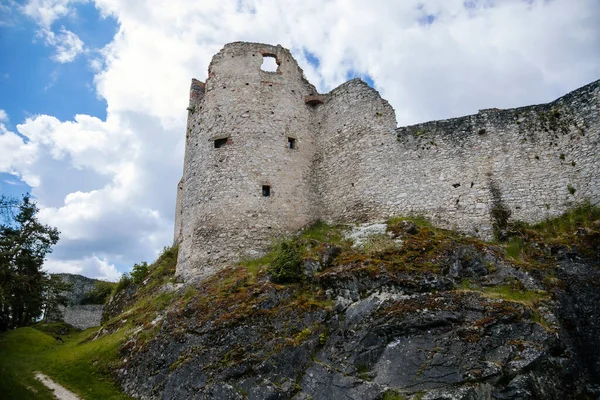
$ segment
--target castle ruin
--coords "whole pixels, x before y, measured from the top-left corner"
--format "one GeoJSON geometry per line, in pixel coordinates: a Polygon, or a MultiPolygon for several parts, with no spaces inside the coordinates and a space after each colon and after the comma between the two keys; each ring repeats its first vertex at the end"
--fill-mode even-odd
{"type": "Polygon", "coordinates": [[[206,82],[192,80],[189,105],[183,177],[178,185],[174,241],[179,244],[177,275],[184,280],[207,277],[235,260],[260,255],[275,237],[296,231],[319,219],[337,224],[382,220],[395,215],[424,215],[441,226],[488,238],[492,236],[493,210],[499,207],[509,210],[513,219],[534,222],[556,215],[583,201],[600,202],[600,80],[590,84],[547,104],[503,110],[487,108],[474,115],[398,128],[393,108],[372,88],[359,79],[348,81],[326,94],[320,94],[306,79],[290,52],[281,46],[238,42],[227,45],[213,57],[206,82]],[[270,57],[276,59],[277,71],[271,72],[261,70],[263,60],[270,57]]]}

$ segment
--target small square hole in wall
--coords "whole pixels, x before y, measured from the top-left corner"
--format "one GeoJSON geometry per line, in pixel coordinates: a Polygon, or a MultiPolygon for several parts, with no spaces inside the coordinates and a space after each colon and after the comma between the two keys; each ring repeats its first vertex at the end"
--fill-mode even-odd
{"type": "Polygon", "coordinates": [[[265,197],[269,197],[271,193],[271,187],[268,185],[263,185],[262,188],[262,196],[265,197]]]}
{"type": "Polygon", "coordinates": [[[222,139],[218,139],[214,140],[214,148],[219,148],[223,147],[227,144],[228,138],[220,138],[222,139]]]}
{"type": "Polygon", "coordinates": [[[288,137],[288,142],[287,147],[290,149],[296,149],[296,139],[291,137],[288,137]]]}

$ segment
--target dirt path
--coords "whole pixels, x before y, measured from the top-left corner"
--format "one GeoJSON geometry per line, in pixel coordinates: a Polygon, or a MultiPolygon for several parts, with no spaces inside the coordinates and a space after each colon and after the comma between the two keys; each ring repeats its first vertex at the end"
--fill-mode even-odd
{"type": "Polygon", "coordinates": [[[81,400],[77,395],[65,388],[61,385],[55,382],[47,376],[40,372],[36,372],[35,377],[51,390],[52,390],[55,397],[59,400],[81,400]]]}

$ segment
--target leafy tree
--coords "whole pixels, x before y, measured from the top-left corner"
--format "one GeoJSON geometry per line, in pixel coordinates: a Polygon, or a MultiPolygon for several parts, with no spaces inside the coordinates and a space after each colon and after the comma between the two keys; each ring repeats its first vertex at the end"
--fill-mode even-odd
{"type": "Polygon", "coordinates": [[[141,284],[145,278],[147,276],[149,271],[147,262],[144,261],[139,264],[134,264],[131,274],[130,274],[133,281],[133,282],[137,285],[141,284]]]}
{"type": "Polygon", "coordinates": [[[50,280],[45,272],[41,269],[46,255],[52,251],[52,246],[56,244],[59,238],[59,233],[57,229],[40,223],[36,216],[39,210],[28,194],[18,203],[13,199],[2,196],[0,200],[0,208],[3,212],[4,222],[0,226],[0,286],[3,295],[0,305],[0,309],[9,319],[10,327],[23,326],[35,322],[41,315],[47,303],[46,295],[50,280]]]}
{"type": "Polygon", "coordinates": [[[60,308],[60,306],[66,306],[68,301],[67,292],[71,290],[73,285],[64,281],[58,275],[46,275],[44,298],[44,306],[43,310],[44,318],[47,322],[49,319],[56,320],[62,319],[60,308]]]}

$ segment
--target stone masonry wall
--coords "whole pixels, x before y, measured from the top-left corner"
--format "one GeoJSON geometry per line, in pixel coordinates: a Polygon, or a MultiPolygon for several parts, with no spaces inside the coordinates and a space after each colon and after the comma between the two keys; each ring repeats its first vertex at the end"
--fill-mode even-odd
{"type": "Polygon", "coordinates": [[[103,305],[75,305],[64,308],[63,313],[63,321],[68,324],[82,330],[92,327],[100,326],[103,309],[103,305]]]}
{"type": "Polygon", "coordinates": [[[489,238],[492,231],[491,209],[500,204],[510,209],[512,218],[532,222],[556,215],[585,200],[600,203],[600,164],[598,154],[600,138],[600,80],[547,104],[507,110],[488,109],[470,116],[397,128],[394,110],[376,91],[358,79],[349,81],[325,95],[319,95],[306,79],[289,52],[281,47],[250,43],[231,43],[212,59],[206,84],[193,80],[191,92],[183,178],[178,187],[175,240],[180,243],[177,273],[183,280],[208,276],[233,261],[261,254],[274,237],[296,231],[317,219],[346,223],[380,220],[396,215],[422,214],[440,225],[489,238]],[[265,72],[260,69],[263,56],[275,56],[279,65],[277,72],[265,72]],[[263,197],[261,191],[263,185],[271,186],[271,196],[263,197]],[[224,139],[227,144],[217,149],[214,145],[215,139],[224,139]],[[288,148],[288,137],[295,140],[296,149],[288,148]]]}
{"type": "Polygon", "coordinates": [[[431,122],[398,129],[398,142],[394,156],[382,160],[392,173],[386,192],[393,198],[393,194],[406,193],[401,199],[392,200],[388,210],[390,214],[420,213],[431,217],[443,225],[491,238],[491,209],[500,202],[510,209],[513,219],[534,222],[557,215],[585,200],[600,202],[600,164],[598,155],[600,138],[600,82],[596,81],[549,104],[504,110],[490,109],[481,111],[475,115],[442,121],[431,122]]]}
{"type": "Polygon", "coordinates": [[[380,216],[381,208],[388,201],[388,192],[380,189],[387,187],[387,176],[386,165],[380,162],[382,157],[391,153],[396,145],[396,136],[395,129],[397,125],[394,111],[387,101],[383,100],[378,92],[359,79],[354,79],[340,86],[327,95],[325,103],[318,108],[318,153],[315,167],[322,206],[318,215],[320,219],[334,222],[367,221],[380,216]]]}

